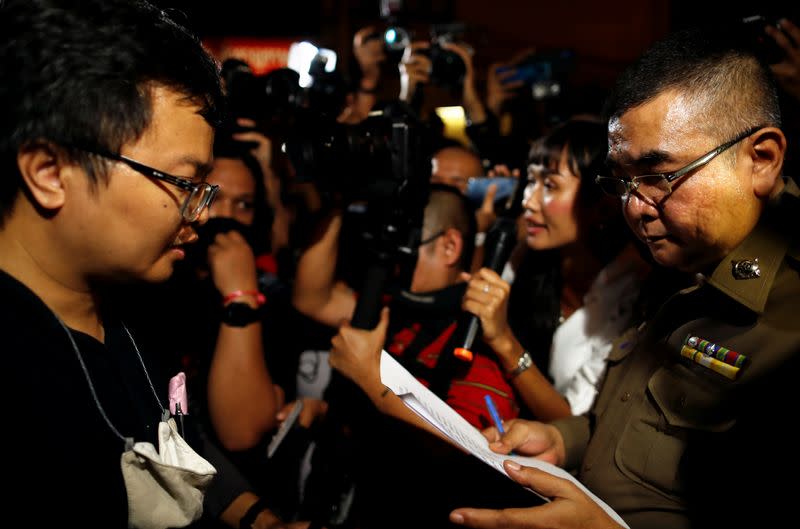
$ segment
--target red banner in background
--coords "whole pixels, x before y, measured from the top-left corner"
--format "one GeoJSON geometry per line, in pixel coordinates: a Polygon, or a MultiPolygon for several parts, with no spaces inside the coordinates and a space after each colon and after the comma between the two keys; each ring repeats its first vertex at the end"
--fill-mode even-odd
{"type": "Polygon", "coordinates": [[[235,58],[246,61],[256,75],[262,75],[276,69],[286,67],[287,63],[289,48],[294,41],[289,39],[272,39],[229,37],[222,38],[211,38],[203,40],[203,45],[220,63],[229,58],[235,58]]]}

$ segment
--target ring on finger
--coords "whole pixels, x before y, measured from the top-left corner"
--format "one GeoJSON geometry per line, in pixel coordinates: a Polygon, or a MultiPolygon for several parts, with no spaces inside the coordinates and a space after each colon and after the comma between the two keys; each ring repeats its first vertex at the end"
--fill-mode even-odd
{"type": "Polygon", "coordinates": [[[490,291],[490,287],[491,288],[489,284],[485,284],[482,290],[484,294],[485,292],[487,295],[490,291]]]}

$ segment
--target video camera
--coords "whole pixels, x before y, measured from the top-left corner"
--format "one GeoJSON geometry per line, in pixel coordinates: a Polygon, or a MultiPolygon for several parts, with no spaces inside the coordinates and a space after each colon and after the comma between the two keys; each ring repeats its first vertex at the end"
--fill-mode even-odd
{"type": "Polygon", "coordinates": [[[222,76],[225,84],[227,108],[230,119],[223,126],[223,133],[234,133],[246,130],[235,123],[237,118],[248,118],[256,122],[255,128],[274,139],[283,139],[294,130],[304,114],[310,113],[318,116],[335,118],[345,107],[347,91],[346,82],[336,68],[336,55],[333,51],[317,47],[307,41],[291,45],[289,56],[289,67],[275,70],[265,75],[255,75],[245,62],[235,59],[227,59],[222,66],[222,76]]]}
{"type": "Polygon", "coordinates": [[[458,43],[465,29],[463,24],[457,23],[450,24],[434,25],[431,29],[431,44],[427,52],[432,64],[430,78],[432,84],[450,88],[457,88],[462,85],[466,71],[466,66],[459,55],[442,46],[449,43],[458,43]]]}
{"type": "Polygon", "coordinates": [[[426,130],[406,103],[394,102],[355,125],[339,123],[337,119],[343,109],[346,92],[344,79],[337,74],[335,53],[300,42],[291,48],[288,68],[273,71],[264,76],[255,76],[249,69],[234,65],[225,77],[230,107],[234,116],[249,117],[257,122],[256,127],[282,148],[294,168],[294,182],[312,182],[327,203],[365,203],[361,238],[367,241],[363,249],[394,257],[412,252],[421,227],[430,173],[430,154],[422,137],[426,130]]]}
{"type": "MultiPolygon", "coordinates": [[[[420,50],[416,52],[428,56],[432,62],[430,77],[431,83],[442,87],[457,88],[461,86],[466,72],[466,68],[461,58],[455,53],[443,47],[443,44],[461,42],[466,27],[461,23],[433,24],[430,29],[430,47],[426,50],[420,50]]],[[[402,0],[380,0],[380,17],[387,22],[387,27],[380,36],[383,40],[384,50],[389,62],[399,63],[403,55],[411,44],[415,33],[403,22],[408,16],[404,9],[402,0]]]]}
{"type": "MultiPolygon", "coordinates": [[[[429,57],[432,63],[430,77],[431,83],[440,86],[452,88],[457,88],[461,86],[466,72],[466,68],[461,58],[455,53],[443,47],[444,43],[456,43],[460,41],[458,37],[463,31],[463,24],[455,23],[431,27],[430,47],[425,50],[418,50],[414,53],[423,54],[429,57]]],[[[382,38],[384,46],[384,51],[390,62],[399,63],[403,54],[412,43],[412,32],[401,26],[391,25],[381,34],[375,34],[372,38],[382,38]]]]}
{"type": "Polygon", "coordinates": [[[297,181],[313,182],[324,198],[349,204],[355,202],[364,203],[363,238],[377,252],[395,255],[412,253],[422,221],[422,215],[427,199],[427,189],[430,172],[430,153],[424,149],[423,128],[405,104],[396,101],[381,111],[374,112],[364,121],[355,125],[345,125],[332,120],[320,120],[307,114],[306,119],[315,119],[314,123],[299,124],[294,134],[285,140],[284,149],[294,167],[297,181]]]}

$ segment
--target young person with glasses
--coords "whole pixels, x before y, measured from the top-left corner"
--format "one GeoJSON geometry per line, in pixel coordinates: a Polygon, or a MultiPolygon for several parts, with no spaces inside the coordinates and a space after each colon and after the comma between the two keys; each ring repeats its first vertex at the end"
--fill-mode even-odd
{"type": "MultiPolygon", "coordinates": [[[[134,1],[59,2],[54,0],[11,0],[0,3],[0,71],[4,72],[0,101],[5,117],[0,123],[0,300],[4,317],[0,323],[7,379],[3,386],[7,420],[13,431],[3,436],[3,451],[13,455],[4,467],[12,487],[6,497],[8,504],[41,526],[72,525],[92,527],[174,527],[187,525],[206,512],[232,525],[272,527],[280,524],[214,447],[180,418],[177,402],[190,420],[179,384],[169,384],[152,352],[120,316],[126,300],[111,295],[114,285],[166,280],[197,236],[195,227],[205,222],[217,188],[204,181],[212,163],[212,146],[221,93],[215,64],[194,36],[149,3],[134,1]]],[[[192,328],[172,328],[175,333],[191,332],[192,328]]]]}
{"type": "MultiPolygon", "coordinates": [[[[707,28],[677,32],[652,47],[620,77],[610,104],[608,167],[611,175],[598,181],[619,200],[628,224],[659,264],[694,275],[697,284],[672,295],[644,325],[623,334],[612,348],[603,385],[591,413],[547,423],[513,421],[502,438],[495,430],[486,433],[494,450],[540,457],[577,473],[580,480],[635,528],[654,528],[770,526],[792,515],[794,492],[778,485],[782,476],[796,475],[798,468],[783,416],[794,410],[791,383],[799,378],[800,336],[795,316],[800,289],[797,237],[799,188],[781,174],[786,149],[776,90],[767,68],[728,31],[707,28]],[[743,501],[718,501],[710,491],[748,491],[743,501]],[[763,391],[779,381],[783,389],[763,391]]],[[[569,483],[508,461],[505,468],[513,479],[555,499],[546,505],[514,511],[459,509],[450,514],[453,521],[471,527],[579,526],[600,528],[619,527],[569,483]]]]}

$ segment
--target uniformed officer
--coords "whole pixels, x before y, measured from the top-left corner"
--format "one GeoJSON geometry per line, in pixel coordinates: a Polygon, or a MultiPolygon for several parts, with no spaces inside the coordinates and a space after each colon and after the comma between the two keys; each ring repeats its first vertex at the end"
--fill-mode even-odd
{"type": "MultiPolygon", "coordinates": [[[[609,125],[609,174],[596,179],[605,191],[620,196],[628,224],[660,264],[697,275],[696,285],[673,295],[646,324],[621,336],[611,353],[605,380],[592,413],[546,424],[514,420],[501,440],[495,430],[487,431],[495,451],[534,455],[577,472],[579,478],[635,528],[680,528],[692,526],[696,505],[705,504],[703,524],[714,519],[713,512],[732,512],[731,519],[761,507],[748,501],[749,489],[768,485],[710,479],[703,469],[733,468],[724,476],[734,479],[742,461],[758,458],[751,445],[730,446],[731,439],[758,439],[760,431],[741,436],[741,428],[762,428],[759,421],[740,422],[743,414],[750,420],[759,413],[737,394],[741,388],[754,388],[780,373],[781,380],[799,380],[786,372],[788,365],[795,371],[800,350],[800,331],[793,305],[800,297],[796,237],[799,188],[780,176],[786,148],[776,92],[767,70],[748,52],[714,34],[687,29],[655,45],[620,77],[611,106],[609,125]],[[698,493],[690,486],[703,478],[708,486],[698,493]],[[686,467],[687,445],[692,459],[686,467]]],[[[450,520],[472,527],[618,527],[573,485],[535,470],[506,463],[510,477],[556,499],[545,506],[502,511],[457,509],[450,520]]]]}

